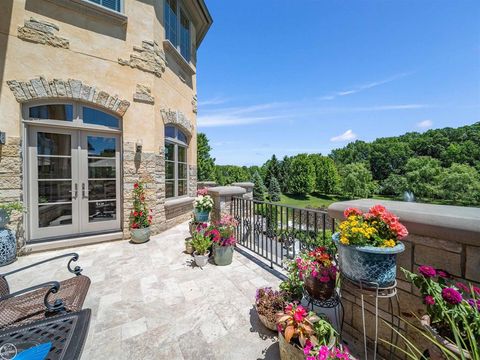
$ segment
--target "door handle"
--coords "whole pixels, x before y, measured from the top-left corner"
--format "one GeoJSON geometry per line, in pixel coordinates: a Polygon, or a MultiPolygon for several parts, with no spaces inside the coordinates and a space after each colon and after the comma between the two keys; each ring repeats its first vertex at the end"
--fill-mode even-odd
{"type": "Polygon", "coordinates": [[[89,197],[87,195],[86,197],[85,190],[85,183],[82,183],[82,198],[85,199],[89,197]]]}
{"type": "Polygon", "coordinates": [[[71,193],[69,194],[72,194],[72,198],[75,199],[78,197],[78,185],[76,182],[74,185],[74,191],[71,190],[67,192],[71,193]]]}

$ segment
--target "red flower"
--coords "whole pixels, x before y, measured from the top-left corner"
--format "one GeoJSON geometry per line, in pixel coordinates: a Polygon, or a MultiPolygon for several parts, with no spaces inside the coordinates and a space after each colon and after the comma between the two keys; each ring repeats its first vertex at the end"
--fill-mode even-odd
{"type": "Polygon", "coordinates": [[[428,295],[424,297],[424,303],[427,305],[433,305],[435,304],[435,300],[432,295],[428,295]]]}
{"type": "Polygon", "coordinates": [[[137,189],[139,186],[139,184],[137,183],[134,184],[134,189],[137,189]]]}
{"type": "Polygon", "coordinates": [[[370,208],[369,212],[375,216],[380,216],[386,213],[387,213],[387,211],[385,207],[381,205],[376,205],[371,208],[370,208]]]}
{"type": "Polygon", "coordinates": [[[141,210],[139,214],[141,216],[143,216],[143,212],[141,210]]]}
{"type": "Polygon", "coordinates": [[[356,215],[362,215],[362,212],[359,210],[355,208],[347,208],[346,210],[345,208],[344,214],[345,218],[348,218],[349,216],[356,215]]]}
{"type": "Polygon", "coordinates": [[[307,314],[307,311],[300,305],[295,309],[294,316],[293,314],[294,319],[297,323],[301,323],[307,314]]]}
{"type": "Polygon", "coordinates": [[[134,217],[137,217],[138,216],[138,212],[136,211],[134,211],[133,214],[134,217]]]}

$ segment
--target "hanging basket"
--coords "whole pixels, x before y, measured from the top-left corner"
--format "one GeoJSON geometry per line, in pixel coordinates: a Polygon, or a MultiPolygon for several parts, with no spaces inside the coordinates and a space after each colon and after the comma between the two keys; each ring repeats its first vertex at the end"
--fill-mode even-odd
{"type": "Polygon", "coordinates": [[[396,273],[396,264],[397,254],[402,253],[405,248],[404,244],[400,242],[394,247],[382,248],[383,247],[364,246],[344,245],[339,242],[339,233],[333,234],[333,240],[337,247],[338,251],[338,259],[341,273],[347,278],[354,282],[374,285],[378,284],[378,287],[387,287],[391,286],[395,283],[396,273]]]}

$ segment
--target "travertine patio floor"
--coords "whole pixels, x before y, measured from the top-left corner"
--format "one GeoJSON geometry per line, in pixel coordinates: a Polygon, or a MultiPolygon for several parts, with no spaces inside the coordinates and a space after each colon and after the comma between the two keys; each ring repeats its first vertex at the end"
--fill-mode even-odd
{"type": "MultiPolygon", "coordinates": [[[[152,238],[148,243],[137,245],[124,241],[111,242],[20,257],[17,262],[1,270],[16,268],[59,254],[74,251],[80,254],[79,264],[84,268],[83,274],[91,278],[92,284],[84,306],[93,310],[90,328],[82,359],[249,359],[278,359],[278,346],[275,336],[260,324],[252,305],[256,288],[264,285],[277,286],[280,280],[275,276],[242,254],[235,252],[232,265],[220,268],[210,263],[203,269],[191,265],[191,256],[184,253],[184,240],[188,235],[188,224],[181,224],[152,238]]],[[[50,280],[61,280],[69,276],[65,261],[42,265],[42,271],[31,270],[11,278],[13,290],[50,280]]]]}

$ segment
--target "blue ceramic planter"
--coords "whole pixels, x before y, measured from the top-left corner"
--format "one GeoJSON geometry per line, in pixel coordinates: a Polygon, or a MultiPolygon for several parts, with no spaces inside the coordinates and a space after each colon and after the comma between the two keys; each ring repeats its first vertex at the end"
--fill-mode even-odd
{"type": "Polygon", "coordinates": [[[17,247],[15,234],[11,229],[0,228],[0,266],[8,265],[16,260],[17,247]]]}
{"type": "Polygon", "coordinates": [[[224,266],[229,265],[232,263],[234,248],[234,246],[218,246],[214,245],[214,260],[216,265],[219,266],[224,266]]]}
{"type": "Polygon", "coordinates": [[[209,216],[210,211],[199,211],[195,209],[194,212],[195,220],[198,222],[208,222],[209,216]]]}
{"type": "Polygon", "coordinates": [[[379,287],[387,287],[394,284],[396,276],[396,260],[397,254],[402,253],[405,248],[404,243],[398,243],[395,247],[389,248],[384,248],[369,246],[362,246],[344,245],[339,242],[339,233],[333,234],[333,240],[337,247],[338,251],[338,259],[341,273],[349,279],[355,282],[361,282],[368,285],[378,284],[379,287]]]}

